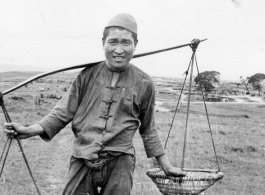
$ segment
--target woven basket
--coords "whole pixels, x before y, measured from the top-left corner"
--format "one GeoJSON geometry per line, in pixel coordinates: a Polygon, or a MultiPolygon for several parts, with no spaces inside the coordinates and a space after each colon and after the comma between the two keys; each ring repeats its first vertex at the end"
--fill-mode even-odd
{"type": "Polygon", "coordinates": [[[221,172],[200,171],[196,170],[187,170],[187,175],[184,177],[182,177],[166,176],[163,171],[159,168],[155,168],[147,171],[146,175],[147,174],[157,186],[161,193],[165,195],[181,195],[179,194],[191,195],[198,194],[204,191],[209,187],[215,183],[217,181],[223,178],[223,173],[221,172]]]}

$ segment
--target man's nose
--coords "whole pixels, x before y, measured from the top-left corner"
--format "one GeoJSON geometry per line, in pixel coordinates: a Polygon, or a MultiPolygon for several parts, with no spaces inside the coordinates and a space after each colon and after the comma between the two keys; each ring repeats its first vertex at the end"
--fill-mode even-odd
{"type": "Polygon", "coordinates": [[[122,54],[124,52],[124,48],[123,48],[122,44],[118,44],[117,47],[116,47],[114,52],[118,54],[122,54]]]}

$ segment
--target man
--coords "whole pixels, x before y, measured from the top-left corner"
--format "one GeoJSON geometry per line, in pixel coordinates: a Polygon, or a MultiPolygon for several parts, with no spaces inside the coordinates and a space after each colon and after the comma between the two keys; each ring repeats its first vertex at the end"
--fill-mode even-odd
{"type": "Polygon", "coordinates": [[[179,169],[172,166],[166,156],[155,126],[154,116],[155,96],[155,89],[151,78],[138,68],[129,63],[133,56],[137,43],[137,25],[133,17],[127,14],[117,14],[106,26],[103,35],[102,42],[106,57],[106,61],[99,64],[93,67],[82,70],[73,83],[70,89],[67,93],[57,104],[51,112],[38,123],[28,127],[14,123],[5,123],[5,132],[8,134],[18,134],[21,139],[37,135],[40,135],[44,140],[49,141],[63,128],[70,122],[72,122],[72,128],[75,138],[73,153],[70,162],[69,175],[69,179],[63,193],[65,195],[123,195],[130,194],[133,183],[133,173],[135,165],[135,153],[132,141],[135,133],[138,128],[143,141],[147,157],[155,157],[166,175],[182,176],[186,174],[179,169]],[[101,188],[100,193],[97,188],[101,188]]]}

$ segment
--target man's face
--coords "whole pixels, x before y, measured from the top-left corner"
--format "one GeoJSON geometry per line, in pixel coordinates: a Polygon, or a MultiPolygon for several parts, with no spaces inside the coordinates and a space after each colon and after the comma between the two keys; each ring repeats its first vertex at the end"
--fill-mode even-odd
{"type": "Polygon", "coordinates": [[[115,70],[120,70],[124,69],[129,65],[129,61],[132,59],[135,49],[136,45],[134,44],[134,40],[131,32],[125,29],[123,30],[113,28],[115,29],[109,29],[109,33],[105,41],[103,39],[103,47],[105,52],[105,56],[108,61],[107,64],[109,67],[115,70]]]}

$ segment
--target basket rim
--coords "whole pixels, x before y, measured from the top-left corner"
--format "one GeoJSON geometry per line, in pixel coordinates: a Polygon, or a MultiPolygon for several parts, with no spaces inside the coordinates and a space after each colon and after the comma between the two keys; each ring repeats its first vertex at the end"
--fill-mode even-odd
{"type": "MultiPolygon", "coordinates": [[[[184,176],[175,176],[169,175],[171,176],[166,176],[161,168],[152,168],[154,169],[149,169],[146,173],[149,177],[153,179],[153,178],[157,178],[173,180],[173,181],[180,180],[191,180],[190,177],[184,176]],[[163,174],[159,174],[160,171],[163,174]]],[[[184,171],[189,172],[196,172],[207,173],[211,174],[210,177],[203,178],[201,177],[194,177],[193,181],[208,180],[218,180],[223,178],[224,177],[224,173],[220,171],[215,172],[215,171],[207,169],[203,170],[204,169],[184,169],[184,171]]]]}

